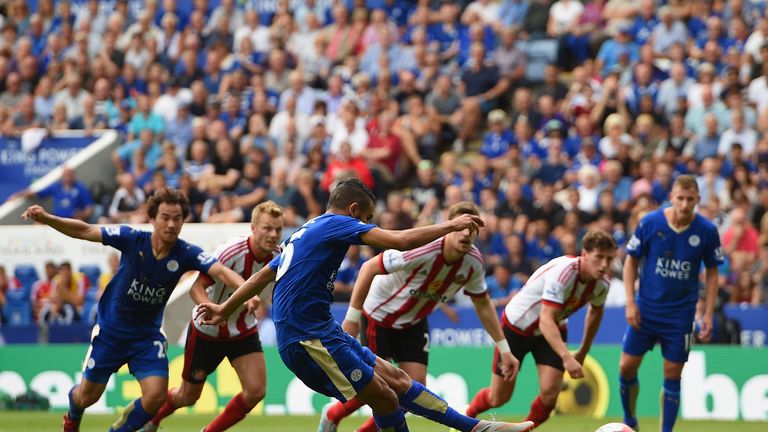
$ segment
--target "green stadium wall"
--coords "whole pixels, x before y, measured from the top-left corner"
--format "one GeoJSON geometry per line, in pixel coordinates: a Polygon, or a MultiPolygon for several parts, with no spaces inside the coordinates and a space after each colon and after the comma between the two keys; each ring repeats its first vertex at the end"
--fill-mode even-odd
{"type": "MultiPolygon", "coordinates": [[[[768,350],[713,346],[694,349],[683,376],[680,416],[687,419],[768,420],[768,350]]],[[[80,368],[87,345],[65,345],[61,346],[7,346],[0,348],[0,391],[15,395],[31,389],[49,398],[53,409],[64,410],[67,404],[67,391],[81,376],[80,368]]],[[[558,402],[558,413],[616,417],[621,415],[617,376],[620,346],[594,346],[586,363],[587,377],[578,382],[567,379],[558,402]]],[[[491,348],[438,348],[431,349],[429,386],[448,400],[456,408],[465,406],[475,393],[490,382],[491,348]]],[[[317,413],[329,399],[308,389],[285,368],[275,348],[267,348],[268,387],[265,401],[254,410],[252,415],[317,413]]],[[[240,391],[239,380],[227,361],[209,378],[201,398],[194,407],[180,410],[181,413],[212,413],[221,410],[232,396],[240,391]]],[[[638,410],[640,416],[657,416],[659,412],[659,396],[662,380],[662,363],[658,349],[649,354],[643,364],[639,378],[641,387],[638,410]]],[[[497,415],[509,419],[519,418],[527,413],[530,402],[537,392],[537,379],[532,358],[527,357],[519,376],[516,393],[508,404],[493,411],[497,415]]],[[[141,394],[138,385],[125,366],[110,381],[104,396],[89,412],[112,413],[141,394]]],[[[171,386],[178,386],[183,365],[183,353],[181,347],[171,346],[169,350],[171,386]]]]}

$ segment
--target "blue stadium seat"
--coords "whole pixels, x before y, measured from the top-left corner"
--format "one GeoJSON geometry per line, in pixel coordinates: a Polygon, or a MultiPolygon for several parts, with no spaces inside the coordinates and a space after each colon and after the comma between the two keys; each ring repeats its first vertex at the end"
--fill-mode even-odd
{"type": "Polygon", "coordinates": [[[22,286],[22,290],[25,297],[29,297],[33,285],[39,278],[37,271],[34,265],[30,264],[20,264],[15,267],[14,272],[15,275],[19,280],[22,286]]]}
{"type": "Polygon", "coordinates": [[[30,299],[22,300],[9,300],[4,308],[4,316],[7,318],[9,325],[28,325],[32,323],[32,313],[30,299]]]}
{"type": "Polygon", "coordinates": [[[82,311],[82,320],[91,323],[91,324],[95,323],[97,313],[98,301],[97,297],[98,295],[98,286],[94,285],[86,292],[83,306],[82,311]]]}
{"type": "Polygon", "coordinates": [[[87,276],[90,282],[91,286],[98,288],[99,278],[101,271],[100,267],[97,265],[81,265],[79,270],[87,276]]]}

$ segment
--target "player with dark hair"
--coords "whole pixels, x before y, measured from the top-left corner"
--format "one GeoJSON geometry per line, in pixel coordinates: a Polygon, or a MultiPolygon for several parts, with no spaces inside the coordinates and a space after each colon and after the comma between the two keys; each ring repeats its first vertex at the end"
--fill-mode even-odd
{"type": "MultiPolygon", "coordinates": [[[[532,354],[537,365],[540,393],[533,401],[526,419],[534,422],[537,427],[547,420],[555,405],[560,392],[565,370],[573,378],[582,378],[584,374],[582,366],[603,317],[603,306],[609,289],[610,283],[606,273],[615,254],[616,245],[610,234],[601,230],[593,230],[584,235],[581,256],[563,256],[553,259],[537,269],[523,287],[506,305],[502,318],[503,331],[514,355],[522,362],[528,353],[532,354]],[[579,348],[573,353],[567,348],[567,318],[574,312],[589,303],[585,321],[583,339],[579,348]]],[[[499,364],[498,352],[494,352],[491,386],[480,390],[474,397],[465,414],[472,417],[507,402],[512,396],[516,382],[504,380],[499,364]]]]}
{"type": "MultiPolygon", "coordinates": [[[[331,194],[327,212],[305,223],[287,241],[280,255],[252,277],[221,305],[206,303],[198,306],[198,317],[206,324],[216,324],[224,320],[242,303],[262,290],[268,283],[275,281],[273,297],[273,318],[276,328],[279,353],[284,363],[307,386],[320,393],[345,401],[356,397],[372,408],[377,426],[381,430],[399,432],[408,430],[403,409],[465,432],[517,431],[530,429],[532,422],[515,424],[477,420],[464,416],[448,406],[446,402],[390,363],[378,357],[345,332],[334,320],[330,310],[335,275],[350,245],[363,243],[382,249],[406,250],[419,247],[451,232],[468,230],[475,233],[483,223],[478,216],[462,215],[441,224],[400,231],[384,230],[368,223],[374,213],[375,197],[358,179],[340,181],[331,194]]],[[[505,368],[503,373],[507,376],[515,372],[505,368]]]]}
{"type": "MultiPolygon", "coordinates": [[[[460,290],[470,296],[480,321],[502,352],[501,357],[506,369],[516,371],[520,362],[512,355],[499,323],[495,308],[488,294],[482,255],[473,244],[476,233],[464,230],[453,232],[423,246],[406,252],[390,249],[370,259],[363,265],[354,287],[348,311],[341,328],[356,338],[360,333],[362,343],[381,358],[392,360],[413,379],[422,384],[426,383],[429,348],[429,330],[426,318],[436,308],[448,301],[460,290]]],[[[318,432],[335,432],[341,420],[364,405],[358,398],[342,403],[337,401],[324,411],[318,428],[318,432]]],[[[448,209],[449,220],[464,214],[479,215],[479,209],[472,202],[459,202],[448,209]]],[[[370,417],[357,432],[376,432],[376,426],[370,417]]]]}
{"type": "MultiPolygon", "coordinates": [[[[157,430],[161,420],[171,415],[177,409],[192,405],[200,398],[207,376],[214,371],[225,357],[229,360],[242,384],[243,390],[232,398],[225,408],[204,430],[208,432],[216,432],[225,430],[241,420],[264,398],[266,383],[266,369],[263,351],[259,337],[255,313],[260,303],[259,296],[248,300],[231,315],[228,320],[217,326],[202,325],[194,320],[190,321],[185,346],[185,357],[181,387],[168,390],[168,398],[153,419],[145,425],[142,431],[149,432],[157,430]]],[[[251,236],[237,237],[227,242],[212,254],[223,264],[246,278],[265,266],[276,256],[283,227],[283,210],[271,200],[258,204],[251,213],[251,236]]],[[[190,293],[196,304],[207,302],[221,302],[230,296],[236,287],[231,287],[200,274],[193,284],[190,293]]]]}
{"type": "Polygon", "coordinates": [[[165,401],[168,385],[168,361],[166,355],[167,340],[160,330],[163,309],[179,279],[186,271],[197,270],[217,278],[232,286],[239,286],[245,279],[206,254],[198,247],[179,239],[178,235],[189,212],[187,197],[172,188],[164,188],[157,191],[148,202],[148,213],[154,230],[150,232],[135,230],[127,226],[100,227],[78,220],[53,216],[37,205],[30,206],[21,216],[47,225],[68,236],[112,246],[122,252],[118,270],[99,300],[97,322],[92,331],[91,343],[85,358],[82,380],[69,391],[69,412],[64,417],[62,431],[78,431],[84,410],[95,403],[103,394],[110,376],[126,363],[140,385],[142,396],[127,406],[120,419],[112,425],[110,431],[135,431],[149,421],[165,401]]]}
{"type": "Polygon", "coordinates": [[[711,337],[713,316],[718,284],[718,266],[723,262],[723,253],[717,229],[714,224],[695,212],[695,208],[700,198],[697,182],[692,175],[680,175],[673,183],[669,198],[671,206],[649,213],[643,218],[628,242],[623,274],[627,300],[626,311],[627,327],[619,365],[621,402],[624,412],[624,423],[633,428],[638,428],[635,409],[639,388],[637,373],[645,353],[653,348],[656,342],[660,342],[663,360],[662,432],[672,431],[678,414],[680,398],[680,382],[683,368],[687,360],[694,334],[693,326],[696,306],[699,296],[699,277],[702,260],[705,266],[705,310],[701,320],[700,338],[706,341],[711,337]],[[634,291],[639,278],[639,288],[634,291]]]}

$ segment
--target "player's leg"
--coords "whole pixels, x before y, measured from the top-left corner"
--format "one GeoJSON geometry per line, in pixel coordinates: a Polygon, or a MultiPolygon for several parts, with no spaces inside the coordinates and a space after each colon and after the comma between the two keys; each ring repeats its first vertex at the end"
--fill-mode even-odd
{"type": "Polygon", "coordinates": [[[384,360],[379,358],[376,362],[375,370],[377,375],[382,377],[390,388],[398,395],[401,407],[408,411],[463,432],[508,431],[528,431],[533,424],[529,422],[516,424],[508,423],[483,421],[463,415],[449,406],[445,400],[427,389],[424,385],[413,380],[399,368],[384,360]]]}
{"type": "Polygon", "coordinates": [[[265,361],[263,352],[251,352],[251,353],[236,357],[230,361],[239,378],[243,391],[232,398],[227,404],[225,408],[204,430],[208,432],[215,432],[224,431],[244,418],[265,396],[266,384],[267,379],[265,361]]]}
{"type": "MultiPolygon", "coordinates": [[[[361,319],[360,340],[361,344],[369,348],[372,352],[381,357],[389,360],[392,356],[393,341],[397,340],[402,331],[390,329],[377,325],[376,321],[368,319],[364,314],[361,319]]],[[[365,405],[358,398],[354,398],[342,403],[338,401],[333,403],[323,409],[317,431],[320,432],[332,432],[336,431],[339,423],[344,419],[365,405]]]]}
{"type": "Polygon", "coordinates": [[[693,330],[691,329],[690,333],[685,333],[681,331],[665,331],[661,333],[660,337],[663,359],[663,372],[664,376],[663,387],[660,398],[662,426],[661,432],[672,432],[678,415],[680,400],[681,375],[684,365],[687,361],[690,348],[693,338],[693,330]]]}
{"type": "Polygon", "coordinates": [[[98,401],[105,389],[110,376],[122,366],[125,362],[118,344],[101,334],[99,326],[95,325],[92,331],[92,338],[83,363],[83,375],[80,383],[74,386],[68,393],[69,405],[68,413],[64,416],[63,431],[77,431],[85,409],[98,401]]]}
{"type": "Polygon", "coordinates": [[[537,364],[540,387],[540,392],[531,404],[530,410],[526,419],[534,422],[537,427],[546,421],[555,407],[562,384],[563,380],[563,370],[549,365],[541,364],[537,364]]]}
{"type": "Polygon", "coordinates": [[[636,407],[639,390],[638,371],[643,359],[644,354],[654,346],[656,340],[656,336],[645,328],[644,322],[640,330],[628,326],[625,333],[623,346],[619,364],[620,396],[624,413],[624,423],[633,428],[637,429],[636,407]]]}
{"type": "MultiPolygon", "coordinates": [[[[476,393],[465,413],[471,417],[475,417],[481,413],[504,404],[510,399],[514,391],[516,379],[510,382],[503,379],[501,368],[500,356],[497,349],[494,349],[491,371],[491,385],[480,390],[476,393]]],[[[534,338],[523,336],[503,324],[502,329],[513,354],[520,362],[521,368],[525,357],[532,350],[534,338]]]]}
{"type": "Polygon", "coordinates": [[[142,432],[150,432],[155,431],[162,420],[171,415],[179,408],[193,405],[200,398],[207,376],[212,373],[224,358],[224,354],[217,343],[201,338],[195,328],[190,323],[187,332],[184,355],[184,366],[182,372],[182,382],[179,388],[169,389],[164,403],[150,421],[142,427],[142,432]]]}
{"type": "Polygon", "coordinates": [[[164,403],[167,397],[168,385],[168,381],[167,376],[159,376],[155,375],[143,377],[139,380],[142,396],[136,399],[126,407],[121,416],[110,428],[110,432],[126,432],[139,430],[143,426],[152,419],[154,415],[164,403]]]}
{"type": "MultiPolygon", "coordinates": [[[[427,365],[423,363],[409,361],[397,362],[399,368],[401,369],[416,382],[426,385],[427,365]]],[[[371,417],[366,420],[355,432],[376,432],[377,430],[374,419],[371,417]]]]}

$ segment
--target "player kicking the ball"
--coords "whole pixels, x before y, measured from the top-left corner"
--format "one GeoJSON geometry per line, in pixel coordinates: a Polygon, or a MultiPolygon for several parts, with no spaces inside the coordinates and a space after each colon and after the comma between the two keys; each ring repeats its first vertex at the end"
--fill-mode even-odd
{"type": "MultiPolygon", "coordinates": [[[[162,419],[169,416],[179,408],[193,405],[200,397],[207,376],[214,371],[225,357],[230,361],[243,387],[243,391],[232,398],[221,413],[202,430],[206,432],[224,431],[241,420],[264,398],[266,385],[266,368],[255,315],[260,303],[258,296],[246,302],[231,315],[228,320],[217,326],[202,325],[193,319],[189,325],[185,347],[185,357],[181,387],[169,390],[167,400],[152,420],[143,427],[142,432],[156,431],[162,419]]],[[[283,227],[282,209],[271,200],[258,204],[251,213],[251,236],[234,238],[223,245],[214,254],[219,261],[245,278],[267,265],[276,254],[283,227]]],[[[236,290],[200,274],[189,292],[196,304],[213,301],[220,302],[229,297],[236,290]]]]}
{"type": "MultiPolygon", "coordinates": [[[[517,424],[476,420],[458,413],[442,399],[390,363],[378,357],[343,330],[334,320],[330,310],[335,275],[348,249],[351,244],[367,244],[383,249],[407,250],[424,245],[454,231],[476,232],[483,223],[478,216],[463,215],[441,224],[400,231],[383,230],[370,223],[376,201],[373,193],[357,179],[340,181],[332,193],[326,213],[307,222],[290,237],[280,255],[252,277],[221,305],[206,303],[198,306],[198,316],[206,324],[216,324],[224,320],[240,305],[274,280],[273,314],[277,335],[279,353],[286,366],[307,386],[318,392],[345,402],[356,397],[372,408],[376,425],[380,430],[397,432],[408,431],[403,409],[465,432],[516,431],[529,430],[531,422],[517,424]]],[[[515,372],[505,367],[502,373],[507,377],[515,372]]]]}
{"type": "MultiPolygon", "coordinates": [[[[502,318],[503,330],[513,354],[522,362],[528,353],[532,353],[537,366],[541,393],[533,401],[526,419],[534,422],[537,427],[547,420],[556,403],[562,385],[564,370],[575,379],[584,377],[582,366],[603,317],[603,305],[610,285],[606,272],[615,255],[616,245],[610,234],[600,230],[591,230],[584,236],[581,256],[565,256],[553,259],[536,270],[524,286],[510,301],[505,308],[502,318]],[[586,314],[583,339],[580,347],[573,354],[566,345],[567,335],[566,321],[568,316],[588,303],[589,308],[586,314]]],[[[474,397],[466,413],[473,417],[483,412],[506,403],[514,393],[515,381],[506,381],[499,366],[498,353],[494,353],[491,386],[480,390],[474,397]]]]}
{"type": "MultiPolygon", "coordinates": [[[[364,264],[356,281],[346,318],[341,327],[354,337],[361,333],[362,343],[381,358],[391,359],[414,380],[422,384],[426,383],[429,348],[429,330],[426,318],[436,308],[450,299],[460,290],[470,296],[478,316],[491,337],[497,342],[505,368],[516,372],[519,364],[512,354],[501,330],[495,309],[488,295],[481,252],[472,244],[476,233],[465,230],[453,232],[421,247],[405,252],[389,249],[364,264]]],[[[337,402],[324,411],[318,428],[319,432],[335,432],[340,421],[364,405],[358,398],[343,403],[337,402]]],[[[463,214],[480,215],[477,206],[470,202],[461,202],[449,207],[449,220],[463,214]]],[[[357,432],[376,432],[376,424],[370,417],[357,432]]],[[[514,379],[514,372],[508,379],[514,379]]]]}

